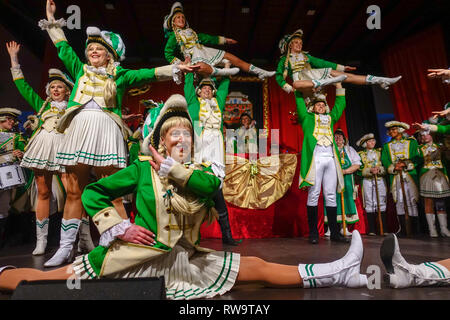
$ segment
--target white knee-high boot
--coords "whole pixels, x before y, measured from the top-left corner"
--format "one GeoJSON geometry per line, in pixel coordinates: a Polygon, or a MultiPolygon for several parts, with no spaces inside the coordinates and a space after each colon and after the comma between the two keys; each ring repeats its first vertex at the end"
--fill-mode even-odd
{"type": "Polygon", "coordinates": [[[447,214],[437,214],[439,223],[440,225],[440,231],[442,236],[445,237],[450,237],[450,232],[447,228],[447,214]]]}
{"type": "Polygon", "coordinates": [[[211,75],[214,76],[231,76],[236,74],[239,73],[240,69],[236,67],[230,68],[217,68],[213,67],[213,71],[211,75]]]}
{"type": "Polygon", "coordinates": [[[64,263],[69,262],[73,248],[74,243],[75,243],[81,221],[80,219],[72,219],[68,220],[62,219],[61,226],[61,233],[60,246],[54,256],[43,265],[46,267],[50,267],[62,265],[64,263]]]}
{"type": "Polygon", "coordinates": [[[257,67],[253,65],[250,65],[249,70],[248,72],[257,75],[260,79],[264,79],[270,77],[272,77],[277,72],[273,71],[267,71],[263,69],[257,67]]]}
{"type": "Polygon", "coordinates": [[[323,79],[324,80],[320,79],[319,80],[313,79],[312,81],[314,85],[314,88],[319,88],[336,83],[341,82],[347,79],[347,76],[345,75],[340,75],[340,76],[323,79]]]}
{"type": "Polygon", "coordinates": [[[380,251],[381,259],[383,262],[387,271],[385,276],[385,280],[392,288],[404,288],[418,286],[427,286],[450,285],[450,271],[443,266],[435,262],[427,262],[417,265],[408,264],[401,254],[400,251],[397,238],[394,234],[390,234],[383,242],[380,251]]]}
{"type": "Polygon", "coordinates": [[[390,85],[394,84],[399,81],[402,77],[403,76],[394,77],[396,78],[379,77],[371,75],[367,75],[366,79],[366,83],[369,84],[379,84],[381,88],[385,89],[386,90],[388,89],[390,85]]]}
{"type": "Polygon", "coordinates": [[[81,222],[79,230],[78,252],[83,253],[88,253],[93,250],[95,246],[92,240],[90,230],[90,225],[89,218],[84,218],[81,219],[81,222]]]}
{"type": "Polygon", "coordinates": [[[41,255],[45,253],[45,251],[47,244],[47,240],[49,224],[49,218],[43,218],[45,219],[41,220],[36,219],[36,246],[33,252],[31,253],[34,255],[41,255]]]}
{"type": "Polygon", "coordinates": [[[338,286],[356,288],[367,286],[367,276],[360,274],[360,267],[363,256],[363,246],[360,234],[355,230],[352,234],[352,241],[348,251],[344,257],[331,263],[313,264],[301,264],[297,267],[302,278],[304,288],[312,288],[338,286]]]}

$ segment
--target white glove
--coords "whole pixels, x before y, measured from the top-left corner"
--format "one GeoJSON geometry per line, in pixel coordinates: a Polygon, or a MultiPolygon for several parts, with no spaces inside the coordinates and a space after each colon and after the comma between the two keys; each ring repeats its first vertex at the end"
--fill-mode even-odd
{"type": "Polygon", "coordinates": [[[294,91],[293,87],[290,84],[286,83],[283,87],[282,89],[287,93],[290,93],[294,91]]]}

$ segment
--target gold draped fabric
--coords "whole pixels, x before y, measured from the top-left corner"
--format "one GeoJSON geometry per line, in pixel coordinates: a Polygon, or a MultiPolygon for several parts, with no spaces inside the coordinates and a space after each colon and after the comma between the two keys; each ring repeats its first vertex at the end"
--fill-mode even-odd
{"type": "Polygon", "coordinates": [[[226,155],[226,175],[223,186],[223,193],[226,201],[238,207],[252,209],[265,209],[283,196],[291,186],[295,172],[297,163],[297,156],[294,154],[281,154],[261,158],[255,161],[250,161],[244,158],[231,155],[226,155]]]}

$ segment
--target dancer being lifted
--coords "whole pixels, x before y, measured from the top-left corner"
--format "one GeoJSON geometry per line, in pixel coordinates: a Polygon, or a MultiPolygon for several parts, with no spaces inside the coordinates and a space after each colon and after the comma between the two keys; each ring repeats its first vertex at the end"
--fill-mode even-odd
{"type": "Polygon", "coordinates": [[[299,29],[292,34],[284,36],[279,43],[279,47],[282,55],[277,67],[276,76],[276,80],[282,89],[288,93],[294,90],[298,90],[309,95],[314,91],[318,91],[325,86],[339,82],[350,83],[359,85],[372,84],[378,84],[384,89],[388,89],[390,85],[394,84],[401,79],[401,76],[394,78],[379,77],[371,75],[357,75],[347,72],[356,70],[356,67],[345,66],[331,62],[326,61],[312,56],[303,50],[303,31],[299,29]],[[292,87],[286,80],[288,75],[293,81],[292,87]]]}
{"type": "MultiPolygon", "coordinates": [[[[65,24],[63,19],[56,21],[54,17],[56,6],[53,0],[47,0],[47,19],[39,22],[41,28],[48,31],[50,37],[57,49],[58,55],[75,81],[76,85],[71,94],[66,112],[61,118],[57,129],[61,132],[67,131],[56,156],[58,164],[66,166],[67,176],[67,197],[75,198],[73,212],[81,212],[83,208],[81,201],[81,194],[88,181],[92,168],[98,178],[106,177],[127,166],[127,148],[126,144],[128,132],[121,118],[121,107],[122,99],[127,89],[132,86],[136,87],[152,81],[162,81],[173,79],[175,72],[182,71],[191,72],[197,67],[183,65],[175,66],[170,65],[152,69],[129,70],[120,66],[120,61],[125,60],[125,46],[119,34],[107,31],[101,31],[95,27],[88,27],[85,53],[88,63],[83,63],[69,44],[61,27],[65,24]]],[[[62,220],[65,226],[64,231],[61,235],[61,246],[52,259],[46,262],[45,266],[57,266],[69,260],[72,249],[80,223],[79,217],[66,221],[62,220]]],[[[112,201],[123,219],[128,219],[121,197],[112,201]]]]}
{"type": "Polygon", "coordinates": [[[234,44],[238,41],[220,36],[214,36],[201,33],[197,33],[190,27],[185,17],[182,4],[176,1],[172,6],[170,14],[165,17],[163,25],[165,35],[168,39],[165,48],[165,56],[168,62],[172,64],[176,64],[183,63],[187,64],[191,63],[200,65],[199,73],[204,76],[228,76],[237,74],[239,69],[256,75],[261,79],[275,75],[275,71],[270,72],[257,67],[244,61],[228,52],[205,46],[208,45],[215,45],[234,44]],[[232,65],[237,67],[223,69],[215,67],[226,62],[223,60],[228,60],[232,65]]]}

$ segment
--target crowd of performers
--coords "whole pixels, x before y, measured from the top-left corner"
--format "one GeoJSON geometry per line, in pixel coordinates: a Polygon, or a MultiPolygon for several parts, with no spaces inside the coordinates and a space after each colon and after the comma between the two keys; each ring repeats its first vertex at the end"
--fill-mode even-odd
{"type": "MultiPolygon", "coordinates": [[[[267,71],[250,64],[227,52],[206,46],[236,42],[228,38],[197,33],[189,27],[181,3],[175,2],[163,23],[167,42],[164,53],[169,65],[150,69],[129,70],[119,65],[125,59],[125,44],[119,34],[88,26],[84,58],[78,57],[64,35],[65,19],[55,19],[56,6],[53,0],[47,0],[47,19],[39,22],[41,29],[47,31],[69,75],[51,68],[45,97],[40,97],[26,81],[18,59],[20,44],[7,42],[13,80],[19,92],[36,112],[25,126],[33,132],[27,141],[13,128],[21,111],[10,108],[0,109],[1,140],[5,162],[16,163],[30,171],[35,182],[36,246],[32,255],[42,255],[46,252],[50,209],[56,183],[61,182],[65,191],[65,197],[59,247],[51,259],[45,262],[44,267],[62,267],[48,271],[8,266],[0,267],[0,289],[13,290],[21,280],[64,279],[75,276],[82,279],[165,276],[167,298],[192,299],[224,294],[238,282],[261,281],[270,284],[310,288],[336,286],[355,288],[367,286],[367,276],[360,273],[363,247],[359,231],[353,231],[350,239],[342,235],[338,213],[345,207],[349,223],[355,219],[354,186],[353,174],[360,173],[363,183],[364,203],[368,216],[370,233],[374,234],[378,210],[384,220],[388,185],[393,196],[402,231],[416,225],[419,194],[425,199],[426,214],[431,236],[436,236],[434,207],[437,211],[441,235],[448,237],[444,199],[450,192],[446,170],[441,159],[440,148],[429,132],[446,132],[448,126],[415,123],[422,144],[403,134],[410,125],[394,120],[385,124],[392,141],[377,149],[373,133],[365,134],[356,144],[363,150],[358,153],[349,145],[344,132],[332,130],[346,107],[344,83],[379,85],[386,90],[401,79],[348,73],[354,69],[314,57],[302,50],[302,31],[298,30],[280,41],[281,60],[276,71],[267,71]],[[225,177],[223,115],[230,78],[240,70],[252,73],[263,79],[274,75],[282,89],[296,97],[298,120],[304,133],[300,172],[300,187],[308,189],[307,211],[310,243],[318,243],[317,217],[319,194],[323,192],[331,241],[352,242],[344,258],[328,263],[316,264],[282,265],[228,251],[214,251],[200,246],[200,227],[203,222],[218,219],[225,244],[237,245],[231,234],[226,204],[221,189],[225,177]],[[133,134],[125,123],[126,115],[122,115],[122,100],[126,90],[149,82],[171,80],[184,84],[184,95],[175,94],[162,103],[152,103],[142,127],[133,134]],[[337,88],[334,108],[329,107],[322,90],[331,84],[337,88]],[[132,223],[124,206],[124,198],[133,202],[137,210],[132,223]],[[100,234],[99,245],[95,248],[90,235],[90,220],[100,234]],[[80,255],[73,260],[76,238],[80,255]]],[[[419,265],[408,264],[401,255],[396,236],[391,234],[384,239],[381,254],[393,288],[423,285],[448,285],[450,277],[450,261],[427,262],[419,265]]],[[[1,191],[2,204],[15,203],[19,196],[27,193],[26,186],[1,191]]],[[[431,70],[430,77],[450,78],[448,70],[431,70]]],[[[253,126],[250,116],[242,116],[243,133],[253,126]]],[[[8,215],[9,205],[4,205],[0,214],[1,226],[8,215]]]]}

